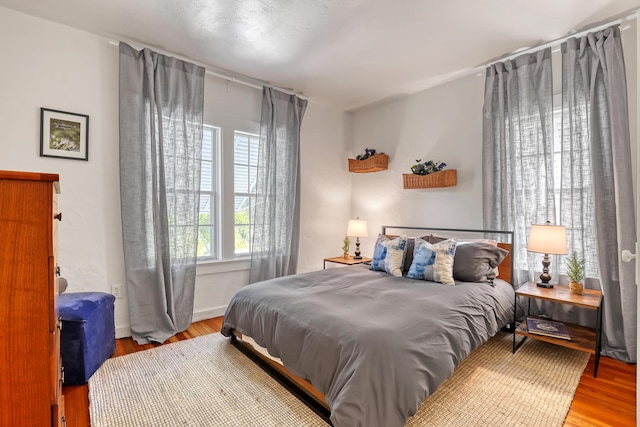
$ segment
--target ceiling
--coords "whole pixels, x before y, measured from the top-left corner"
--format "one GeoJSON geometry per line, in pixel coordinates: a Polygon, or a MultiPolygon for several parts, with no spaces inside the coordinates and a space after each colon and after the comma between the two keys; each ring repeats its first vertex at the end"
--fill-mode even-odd
{"type": "Polygon", "coordinates": [[[347,111],[387,98],[416,92],[466,74],[487,61],[524,47],[534,46],[628,13],[640,7],[640,0],[312,0],[54,0],[0,0],[0,5],[117,40],[127,41],[135,47],[145,46],[186,58],[231,76],[236,73],[296,91],[314,102],[347,111]]]}

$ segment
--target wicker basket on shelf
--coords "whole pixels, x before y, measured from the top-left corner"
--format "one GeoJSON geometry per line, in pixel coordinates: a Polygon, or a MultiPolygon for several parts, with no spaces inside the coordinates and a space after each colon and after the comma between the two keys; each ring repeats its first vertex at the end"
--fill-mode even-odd
{"type": "Polygon", "coordinates": [[[455,186],[457,183],[457,174],[455,169],[451,169],[432,173],[427,175],[407,174],[403,174],[403,185],[405,189],[435,188],[455,186]]]}
{"type": "Polygon", "coordinates": [[[376,154],[364,160],[360,160],[348,158],[348,162],[349,172],[361,173],[365,173],[374,172],[385,170],[388,168],[388,161],[389,155],[381,153],[380,154],[376,154]]]}

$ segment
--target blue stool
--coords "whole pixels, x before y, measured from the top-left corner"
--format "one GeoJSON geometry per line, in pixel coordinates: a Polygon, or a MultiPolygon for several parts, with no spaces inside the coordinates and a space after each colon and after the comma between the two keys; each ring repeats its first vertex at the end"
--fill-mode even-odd
{"type": "Polygon", "coordinates": [[[59,295],[59,315],[62,321],[61,340],[61,346],[62,364],[64,368],[64,385],[77,385],[86,384],[95,371],[115,352],[114,304],[115,298],[112,294],[100,292],[79,292],[77,293],[66,293],[59,295]]]}

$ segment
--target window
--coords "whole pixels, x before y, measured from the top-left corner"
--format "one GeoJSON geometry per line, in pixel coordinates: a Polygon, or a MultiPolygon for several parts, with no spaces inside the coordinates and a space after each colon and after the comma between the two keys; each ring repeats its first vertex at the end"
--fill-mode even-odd
{"type": "MultiPolygon", "coordinates": [[[[585,271],[587,277],[599,277],[596,243],[595,230],[592,224],[592,215],[584,213],[593,210],[593,188],[591,176],[591,168],[583,165],[589,165],[589,150],[569,142],[571,132],[588,127],[586,120],[578,125],[566,123],[566,112],[563,120],[563,106],[561,93],[553,96],[553,107],[552,111],[553,127],[552,161],[553,165],[553,193],[555,205],[555,214],[548,218],[552,224],[559,224],[566,227],[568,256],[575,251],[580,256],[584,257],[586,262],[585,271]],[[570,169],[581,166],[581,173],[577,174],[570,169]],[[580,206],[575,206],[576,201],[580,206]]],[[[565,274],[567,269],[565,256],[557,256],[550,266],[553,270],[552,275],[565,274]]],[[[535,200],[535,195],[527,193],[527,189],[519,189],[529,199],[535,200]]],[[[526,269],[527,258],[525,256],[518,267],[526,269]]],[[[540,179],[544,179],[544,171],[540,168],[540,179]]],[[[542,158],[543,154],[535,153],[533,155],[542,158]]],[[[526,239],[522,244],[522,249],[526,248],[526,239]]]]}
{"type": "Polygon", "coordinates": [[[253,229],[253,219],[251,216],[251,210],[255,203],[256,193],[256,178],[258,150],[258,143],[259,139],[258,135],[235,131],[234,134],[234,200],[235,204],[234,217],[234,228],[235,250],[235,255],[244,255],[250,253],[251,237],[253,229]]]}
{"type": "MultiPolygon", "coordinates": [[[[586,277],[599,277],[594,218],[592,212],[596,211],[593,205],[593,193],[592,170],[590,164],[590,150],[579,142],[587,143],[586,139],[576,136],[572,132],[580,134],[583,129],[588,129],[588,122],[586,116],[579,116],[579,111],[587,111],[586,105],[578,104],[577,110],[570,115],[565,110],[563,119],[563,109],[560,96],[555,96],[554,103],[553,117],[554,121],[554,146],[553,150],[554,172],[554,191],[556,211],[556,223],[566,226],[568,256],[575,252],[586,260],[585,271],[586,277]],[[576,122],[569,123],[571,115],[576,122]]],[[[562,256],[562,261],[558,263],[557,267],[560,274],[566,274],[566,258],[562,256]]]]}
{"type": "MultiPolygon", "coordinates": [[[[484,144],[485,152],[490,153],[492,172],[489,196],[496,199],[494,209],[485,209],[485,222],[499,228],[513,228],[515,235],[516,270],[529,274],[539,268],[539,256],[527,251],[527,235],[530,225],[548,220],[566,227],[568,253],[575,252],[586,260],[585,271],[587,277],[598,277],[598,255],[595,231],[595,218],[592,164],[590,160],[590,131],[591,109],[587,94],[582,92],[583,86],[581,80],[571,87],[571,92],[564,84],[569,76],[559,68],[563,62],[555,61],[553,66],[547,59],[537,64],[535,74],[525,67],[514,69],[511,78],[501,79],[490,73],[486,76],[493,89],[490,100],[486,100],[485,107],[490,114],[485,115],[485,129],[492,130],[484,144]],[[552,79],[535,79],[542,75],[563,75],[563,79],[553,79],[558,84],[553,95],[552,79]]],[[[552,265],[552,275],[566,273],[565,256],[560,256],[552,265]]]]}
{"type": "Polygon", "coordinates": [[[199,219],[198,248],[198,258],[219,259],[219,245],[217,233],[218,227],[218,210],[219,199],[218,166],[220,139],[220,128],[204,125],[203,132],[203,142],[201,159],[201,173],[200,196],[199,219]]]}

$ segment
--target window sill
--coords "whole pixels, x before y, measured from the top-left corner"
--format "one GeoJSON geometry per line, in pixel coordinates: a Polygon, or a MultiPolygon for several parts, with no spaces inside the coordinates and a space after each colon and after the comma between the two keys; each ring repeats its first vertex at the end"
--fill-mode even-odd
{"type": "Polygon", "coordinates": [[[239,258],[228,260],[199,260],[197,264],[196,276],[229,272],[249,270],[250,266],[250,257],[239,258]]]}

